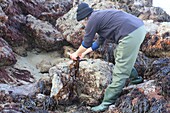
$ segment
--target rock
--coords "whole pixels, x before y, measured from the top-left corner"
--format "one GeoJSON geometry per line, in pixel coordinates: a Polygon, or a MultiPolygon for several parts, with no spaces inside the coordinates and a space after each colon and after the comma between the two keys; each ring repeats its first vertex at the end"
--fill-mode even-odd
{"type": "Polygon", "coordinates": [[[14,95],[26,95],[24,96],[34,95],[37,91],[37,83],[35,82],[36,83],[27,84],[19,86],[5,84],[1,84],[0,89],[0,91],[5,91],[3,92],[7,94],[12,93],[14,95]]]}
{"type": "Polygon", "coordinates": [[[169,39],[170,35],[170,24],[166,22],[162,23],[158,23],[151,21],[146,21],[145,23],[147,31],[148,31],[148,33],[145,38],[144,42],[143,42],[141,47],[141,51],[144,52],[145,55],[151,57],[169,57],[170,55],[170,37],[169,39]]]}
{"type": "Polygon", "coordinates": [[[42,60],[39,64],[36,65],[37,69],[39,69],[41,73],[48,73],[49,70],[52,66],[51,62],[46,60],[42,60]]]}
{"type": "Polygon", "coordinates": [[[56,26],[58,26],[59,31],[60,31],[65,39],[75,47],[78,48],[81,43],[83,36],[84,32],[83,28],[84,26],[80,23],[82,22],[78,23],[76,20],[76,16],[75,13],[72,12],[76,12],[76,8],[72,8],[69,12],[60,18],[56,21],[56,26]],[[72,27],[73,26],[75,27],[72,27]]]}
{"type": "Polygon", "coordinates": [[[150,14],[149,19],[152,20],[160,22],[170,22],[170,17],[162,8],[158,7],[151,7],[150,10],[150,14]]]}
{"type": "MultiPolygon", "coordinates": [[[[80,62],[80,66],[78,78],[77,77],[78,81],[76,81],[76,87],[78,88],[78,92],[74,95],[72,96],[78,96],[79,100],[82,101],[86,100],[87,104],[92,105],[98,103],[98,102],[101,98],[103,96],[103,92],[109,83],[111,83],[112,73],[113,64],[105,62],[101,60],[97,59],[96,60],[88,59],[90,60],[80,62]]],[[[58,97],[59,92],[61,92],[63,93],[62,94],[58,101],[66,104],[66,101],[69,101],[69,90],[66,86],[70,84],[68,83],[71,83],[70,85],[73,87],[74,80],[72,84],[71,82],[73,80],[70,78],[69,71],[69,62],[67,63],[62,63],[58,64],[54,67],[53,67],[49,70],[50,76],[54,77],[53,78],[52,83],[51,96],[58,97]],[[65,92],[63,92],[63,90],[68,90],[65,92]]]]}
{"type": "Polygon", "coordinates": [[[138,73],[138,75],[144,78],[144,75],[145,73],[152,61],[152,59],[151,59],[146,56],[145,55],[144,53],[140,51],[138,54],[138,56],[135,63],[134,67],[135,67],[138,73]]]}
{"type": "MultiPolygon", "coordinates": [[[[60,89],[64,88],[63,87],[63,84],[61,80],[61,76],[62,76],[60,72],[55,72],[57,73],[52,74],[53,77],[52,82],[51,94],[49,95],[52,97],[57,94],[59,93],[60,89]]],[[[54,70],[54,68],[51,68],[50,71],[53,70],[54,70]]],[[[68,76],[66,76],[67,78],[68,80],[68,76]]],[[[49,74],[51,75],[51,73],[49,74]]],[[[57,69],[55,69],[55,70],[56,70],[57,69]]]]}
{"type": "Polygon", "coordinates": [[[147,35],[141,47],[142,51],[142,53],[143,51],[145,55],[151,57],[169,57],[170,55],[170,49],[169,51],[170,46],[170,42],[169,38],[164,38],[159,35],[147,35]]]}
{"type": "Polygon", "coordinates": [[[43,20],[48,21],[54,24],[55,24],[56,19],[66,13],[72,6],[72,1],[47,1],[43,1],[33,0],[29,1],[15,0],[4,0],[6,1],[2,1],[0,5],[0,11],[1,17],[0,15],[0,20],[6,24],[4,24],[0,25],[1,32],[0,36],[3,35],[5,40],[10,44],[13,49],[13,51],[17,53],[18,55],[25,56],[27,55],[27,50],[36,46],[34,45],[38,43],[32,43],[34,42],[32,38],[26,33],[28,33],[26,23],[26,15],[30,14],[36,17],[36,18],[40,18],[43,20]],[[9,15],[9,19],[8,17],[9,15]]]}
{"type": "MultiPolygon", "coordinates": [[[[151,7],[153,3],[153,1],[152,0],[133,0],[134,1],[134,5],[136,5],[136,6],[147,6],[147,7],[151,7]]],[[[129,0],[129,1],[131,1],[129,0]]],[[[126,0],[125,0],[126,1],[126,0]]],[[[127,1],[128,1],[128,0],[127,1]]]]}
{"type": "Polygon", "coordinates": [[[55,29],[52,25],[47,22],[42,21],[37,19],[34,17],[30,15],[28,15],[27,18],[27,24],[26,24],[28,32],[29,31],[31,31],[31,33],[29,32],[32,36],[34,39],[35,43],[37,47],[48,51],[56,49],[60,50],[63,45],[62,46],[64,39],[59,31],[55,29]]]}
{"type": "Polygon", "coordinates": [[[33,77],[29,71],[15,68],[9,67],[7,68],[0,68],[0,74],[1,80],[0,78],[0,83],[4,83],[12,85],[20,85],[32,83],[34,82],[34,78],[33,77]]]}
{"type": "Polygon", "coordinates": [[[9,45],[4,39],[0,38],[0,67],[5,66],[9,66],[16,63],[16,61],[17,61],[13,52],[9,45]]]}
{"type": "Polygon", "coordinates": [[[6,22],[7,30],[5,35],[4,38],[9,44],[12,48],[14,52],[18,54],[18,55],[25,56],[27,55],[27,51],[26,50],[29,46],[28,42],[30,41],[28,40],[26,35],[25,35],[23,26],[27,23],[25,23],[26,17],[25,19],[24,15],[20,14],[22,15],[15,15],[9,18],[8,22],[6,22]]]}
{"type": "Polygon", "coordinates": [[[155,80],[157,85],[160,87],[161,87],[162,91],[161,89],[161,95],[162,93],[165,97],[169,97],[170,93],[169,91],[170,89],[169,85],[170,87],[168,80],[169,82],[170,76],[170,58],[159,58],[152,62],[151,66],[145,71],[144,77],[147,79],[153,79],[155,80]]]}
{"type": "Polygon", "coordinates": [[[42,78],[38,81],[37,85],[38,91],[36,92],[44,95],[50,96],[51,89],[52,85],[52,82],[50,78],[48,77],[44,77],[46,78],[42,78]]]}
{"type": "Polygon", "coordinates": [[[145,73],[145,78],[148,79],[159,79],[165,76],[168,76],[170,71],[170,66],[169,68],[170,62],[170,58],[157,58],[159,59],[155,59],[150,65],[150,68],[149,66],[145,73]]]}
{"type": "Polygon", "coordinates": [[[8,17],[4,12],[2,9],[2,7],[0,7],[0,22],[3,23],[7,22],[8,18],[8,17]]]}
{"type": "MultiPolygon", "coordinates": [[[[114,45],[108,42],[104,48],[100,47],[99,52],[87,55],[88,58],[94,58],[86,61],[80,61],[79,76],[76,77],[77,70],[76,69],[70,60],[60,59],[55,56],[57,61],[52,60],[39,62],[38,64],[34,62],[47,78],[49,67],[50,71],[49,73],[51,78],[44,80],[41,79],[37,84],[34,84],[34,78],[32,72],[36,77],[40,74],[29,70],[37,70],[29,65],[32,57],[27,61],[24,57],[22,57],[24,62],[21,62],[22,68],[18,65],[14,65],[16,61],[13,51],[17,54],[24,56],[26,56],[28,50],[39,49],[36,53],[37,55],[43,50],[49,51],[54,50],[64,50],[64,54],[57,56],[65,56],[68,51],[72,53],[82,43],[84,32],[83,22],[76,22],[76,8],[78,3],[82,2],[82,0],[25,0],[1,0],[0,5],[0,38],[0,48],[3,51],[0,51],[0,82],[3,83],[15,85],[21,85],[17,87],[10,87],[6,86],[3,88],[1,83],[0,88],[1,89],[5,90],[7,94],[0,90],[0,112],[41,112],[45,113],[50,112],[68,112],[91,113],[89,105],[92,106],[98,104],[102,99],[104,90],[111,81],[111,79],[113,64],[104,61],[114,62],[114,58],[113,55],[114,45]],[[66,41],[73,45],[74,49],[67,48],[65,43],[66,41]],[[96,58],[103,58],[106,61],[95,59],[96,58]],[[50,67],[55,64],[57,65],[51,68],[50,67]],[[35,90],[38,90],[35,95],[34,96],[35,90]],[[57,98],[58,95],[61,98],[57,98]]],[[[145,77],[145,82],[139,85],[125,87],[120,97],[117,101],[115,105],[110,106],[108,111],[104,111],[107,113],[111,113],[126,112],[130,113],[149,112],[159,112],[168,113],[169,111],[169,84],[170,78],[169,73],[169,44],[169,24],[170,18],[165,11],[157,7],[152,7],[152,0],[83,0],[95,9],[102,9],[113,8],[122,10],[132,14],[144,20],[150,20],[145,22],[148,33],[141,47],[141,51],[145,54],[139,53],[135,66],[141,76],[145,77]],[[154,57],[162,57],[158,59],[153,58],[154,57]],[[151,60],[146,56],[152,57],[151,60]]]]}
{"type": "Polygon", "coordinates": [[[122,95],[117,101],[115,105],[116,105],[116,109],[119,109],[119,111],[124,112],[131,113],[148,112],[148,113],[153,112],[160,113],[158,112],[163,112],[168,113],[168,108],[165,106],[168,106],[168,103],[164,97],[160,95],[160,91],[159,86],[158,88],[153,80],[143,83],[138,85],[132,88],[132,90],[126,94],[122,95]]]}
{"type": "Polygon", "coordinates": [[[43,101],[44,99],[45,101],[45,95],[38,93],[40,94],[37,94],[36,98],[43,101]]]}
{"type": "Polygon", "coordinates": [[[43,7],[47,9],[49,10],[47,10],[42,12],[40,16],[38,18],[44,21],[47,21],[53,25],[57,24],[56,23],[56,20],[60,17],[62,16],[70,10],[73,6],[73,4],[71,0],[63,0],[65,1],[59,0],[49,0],[51,1],[46,1],[43,3],[41,3],[45,5],[43,7]]]}

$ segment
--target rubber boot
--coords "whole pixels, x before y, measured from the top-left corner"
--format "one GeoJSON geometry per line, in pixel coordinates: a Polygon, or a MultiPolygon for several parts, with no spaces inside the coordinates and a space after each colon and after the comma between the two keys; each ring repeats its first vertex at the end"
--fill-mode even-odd
{"type": "Polygon", "coordinates": [[[120,79],[116,79],[116,81],[114,78],[114,82],[108,86],[105,92],[103,100],[101,104],[95,107],[92,107],[91,110],[95,112],[102,112],[108,109],[110,105],[115,103],[116,100],[119,96],[121,92],[123,87],[124,87],[126,79],[121,78],[121,81],[120,79]]]}
{"type": "Polygon", "coordinates": [[[108,109],[109,105],[111,105],[111,103],[103,102],[99,105],[91,108],[92,111],[97,112],[102,112],[108,109]]]}
{"type": "Polygon", "coordinates": [[[143,78],[140,76],[138,76],[138,73],[136,69],[134,68],[133,67],[130,75],[130,85],[133,84],[138,84],[143,82],[143,78]]]}

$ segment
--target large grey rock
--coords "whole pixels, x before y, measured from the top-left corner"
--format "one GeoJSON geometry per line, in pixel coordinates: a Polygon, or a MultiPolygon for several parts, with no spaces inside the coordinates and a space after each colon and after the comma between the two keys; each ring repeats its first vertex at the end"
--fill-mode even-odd
{"type": "Polygon", "coordinates": [[[48,51],[56,49],[61,49],[61,48],[63,45],[64,38],[63,38],[61,33],[48,22],[46,21],[42,21],[38,19],[37,19],[31,15],[28,15],[26,21],[27,21],[26,25],[27,27],[28,35],[29,35],[33,38],[34,38],[36,46],[40,48],[48,51]]]}
{"type": "Polygon", "coordinates": [[[86,99],[87,104],[92,105],[98,103],[98,101],[102,98],[103,94],[104,91],[108,84],[110,84],[112,79],[112,72],[113,64],[97,59],[94,60],[90,59],[89,60],[80,62],[80,66],[79,73],[78,77],[74,81],[73,79],[70,75],[70,61],[66,63],[60,63],[50,69],[49,72],[50,76],[52,76],[52,80],[51,97],[61,97],[56,101],[62,102],[60,101],[64,102],[65,100],[65,103],[70,101],[69,98],[70,92],[71,94],[71,89],[66,89],[68,88],[67,86],[71,85],[73,87],[77,87],[77,91],[74,96],[78,96],[76,97],[81,101],[85,101],[86,99]],[[72,80],[73,80],[73,82],[71,82],[72,80]],[[73,83],[76,82],[75,84],[73,83]]]}

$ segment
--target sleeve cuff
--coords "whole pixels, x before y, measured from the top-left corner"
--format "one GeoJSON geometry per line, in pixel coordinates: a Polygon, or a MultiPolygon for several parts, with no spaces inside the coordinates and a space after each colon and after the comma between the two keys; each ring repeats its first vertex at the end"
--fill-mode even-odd
{"type": "Polygon", "coordinates": [[[92,47],[91,47],[93,51],[98,49],[99,48],[99,44],[96,43],[98,42],[93,42],[92,47]]]}
{"type": "Polygon", "coordinates": [[[90,48],[86,46],[85,47],[84,41],[82,41],[82,46],[85,48],[90,48]]]}

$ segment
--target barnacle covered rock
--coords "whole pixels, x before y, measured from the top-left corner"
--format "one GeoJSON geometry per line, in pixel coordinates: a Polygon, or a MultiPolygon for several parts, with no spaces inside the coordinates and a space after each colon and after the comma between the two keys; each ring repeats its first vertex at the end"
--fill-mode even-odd
{"type": "Polygon", "coordinates": [[[74,96],[75,96],[82,102],[86,100],[87,104],[91,104],[90,105],[98,103],[98,101],[102,98],[103,94],[104,91],[108,84],[110,84],[112,80],[112,72],[113,64],[97,59],[91,60],[93,59],[89,59],[89,60],[80,62],[79,70],[76,78],[72,78],[72,77],[70,74],[70,69],[69,64],[71,64],[71,62],[65,63],[60,63],[53,67],[49,70],[50,76],[54,77],[53,78],[52,83],[51,96],[56,97],[57,100],[58,98],[58,101],[62,101],[62,104],[65,100],[65,102],[69,100],[69,93],[74,93],[73,97],[74,96]],[[76,91],[70,91],[71,89],[76,91]]]}

